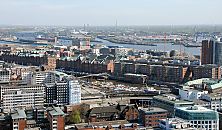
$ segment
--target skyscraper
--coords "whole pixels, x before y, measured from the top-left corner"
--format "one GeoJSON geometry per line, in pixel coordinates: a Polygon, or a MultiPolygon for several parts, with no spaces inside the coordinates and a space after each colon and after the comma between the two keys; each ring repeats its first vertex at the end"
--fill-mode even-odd
{"type": "Polygon", "coordinates": [[[222,63],[222,42],[217,41],[216,43],[215,41],[215,53],[214,51],[215,55],[215,64],[220,65],[221,67],[222,63]]]}
{"type": "Polygon", "coordinates": [[[203,40],[202,43],[201,59],[201,63],[204,64],[213,64],[222,65],[222,42],[218,41],[215,40],[215,39],[212,39],[208,40],[203,40]]]}
{"type": "Polygon", "coordinates": [[[203,40],[202,43],[201,59],[201,63],[204,64],[213,64],[213,57],[214,45],[214,41],[212,40],[203,40]]]}

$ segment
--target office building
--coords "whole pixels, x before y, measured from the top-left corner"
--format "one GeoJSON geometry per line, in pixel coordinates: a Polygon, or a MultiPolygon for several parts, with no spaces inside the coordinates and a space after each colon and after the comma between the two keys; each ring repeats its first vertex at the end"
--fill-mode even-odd
{"type": "Polygon", "coordinates": [[[214,59],[213,61],[214,57],[213,54],[215,50],[214,51],[215,47],[214,42],[213,40],[203,40],[202,43],[201,59],[201,63],[204,64],[212,64],[214,63],[214,59]]]}
{"type": "Polygon", "coordinates": [[[9,112],[13,109],[18,108],[42,108],[44,104],[45,89],[44,85],[26,85],[16,86],[18,85],[13,86],[5,85],[7,86],[2,86],[0,87],[1,91],[1,107],[3,112],[9,112]]]}
{"type": "Polygon", "coordinates": [[[46,99],[45,103],[49,105],[57,104],[58,105],[68,105],[69,103],[69,93],[68,86],[66,82],[61,82],[59,83],[51,83],[45,84],[46,99]]]}
{"type": "Polygon", "coordinates": [[[215,39],[212,39],[208,40],[204,40],[202,41],[202,45],[201,60],[202,64],[213,64],[222,65],[222,42],[218,41],[215,40],[215,39]]]}
{"type": "Polygon", "coordinates": [[[219,117],[218,112],[217,112],[213,110],[208,109],[204,107],[196,106],[192,106],[188,107],[177,107],[175,111],[175,116],[180,118],[192,124],[191,126],[192,126],[198,129],[215,130],[219,130],[219,117]]]}

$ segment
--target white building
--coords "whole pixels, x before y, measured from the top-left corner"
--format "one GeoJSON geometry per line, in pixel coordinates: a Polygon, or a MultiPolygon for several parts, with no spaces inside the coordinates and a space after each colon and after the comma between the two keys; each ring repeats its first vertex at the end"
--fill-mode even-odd
{"type": "Polygon", "coordinates": [[[13,86],[5,85],[7,86],[2,86],[0,87],[1,93],[1,107],[4,113],[5,112],[9,112],[12,110],[10,109],[21,108],[42,108],[44,104],[45,89],[44,85],[27,85],[17,86],[13,86]]]}
{"type": "Polygon", "coordinates": [[[26,83],[35,84],[51,83],[59,82],[63,80],[68,77],[70,76],[62,72],[54,71],[50,71],[44,72],[46,71],[41,71],[39,72],[31,72],[24,77],[24,79],[28,82],[26,83]]]}
{"type": "Polygon", "coordinates": [[[69,82],[68,80],[69,94],[69,103],[70,105],[75,104],[81,103],[81,85],[80,85],[78,80],[70,80],[69,82]]]}
{"type": "Polygon", "coordinates": [[[34,81],[33,79],[34,83],[35,84],[40,84],[44,83],[44,82],[46,78],[46,73],[42,72],[36,72],[33,76],[34,81]]]}
{"type": "Polygon", "coordinates": [[[161,119],[159,120],[160,124],[159,122],[159,127],[164,130],[177,130],[175,129],[182,130],[196,130],[196,128],[190,126],[192,125],[192,124],[186,121],[179,118],[169,118],[167,119],[161,119]]]}
{"type": "Polygon", "coordinates": [[[183,89],[179,89],[179,94],[181,99],[184,100],[191,101],[200,99],[202,95],[207,94],[208,94],[208,91],[203,91],[195,90],[190,88],[187,88],[183,89]]]}
{"type": "Polygon", "coordinates": [[[213,110],[208,109],[204,107],[196,106],[191,106],[189,107],[180,107],[176,108],[175,112],[175,116],[180,118],[192,124],[191,126],[197,128],[197,129],[212,130],[219,130],[219,116],[218,112],[217,112],[213,110]]]}
{"type": "Polygon", "coordinates": [[[208,102],[209,102],[209,108],[216,111],[219,110],[221,110],[222,106],[221,108],[222,96],[222,94],[220,93],[209,93],[211,94],[206,94],[201,96],[201,100],[202,99],[208,102]]]}

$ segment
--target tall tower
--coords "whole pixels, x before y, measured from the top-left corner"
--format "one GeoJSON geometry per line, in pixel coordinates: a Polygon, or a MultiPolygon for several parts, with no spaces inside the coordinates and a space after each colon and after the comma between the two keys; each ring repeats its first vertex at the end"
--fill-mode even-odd
{"type": "Polygon", "coordinates": [[[54,44],[56,45],[58,42],[58,37],[56,36],[54,41],[56,42],[54,44]]]}
{"type": "Polygon", "coordinates": [[[201,63],[204,64],[214,64],[215,54],[214,52],[215,48],[215,42],[212,40],[203,40],[202,42],[201,57],[201,63]]]}
{"type": "Polygon", "coordinates": [[[116,19],[115,28],[115,34],[117,34],[117,29],[118,23],[116,19]]]}

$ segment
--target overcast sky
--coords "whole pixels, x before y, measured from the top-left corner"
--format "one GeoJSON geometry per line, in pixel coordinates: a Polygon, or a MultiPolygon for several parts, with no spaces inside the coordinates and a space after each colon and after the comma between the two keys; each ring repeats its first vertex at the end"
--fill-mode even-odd
{"type": "Polygon", "coordinates": [[[218,24],[222,24],[222,0],[0,0],[0,25],[81,25],[85,24],[94,25],[115,25],[116,20],[118,21],[118,25],[188,25],[211,24],[213,25],[218,24]]]}

